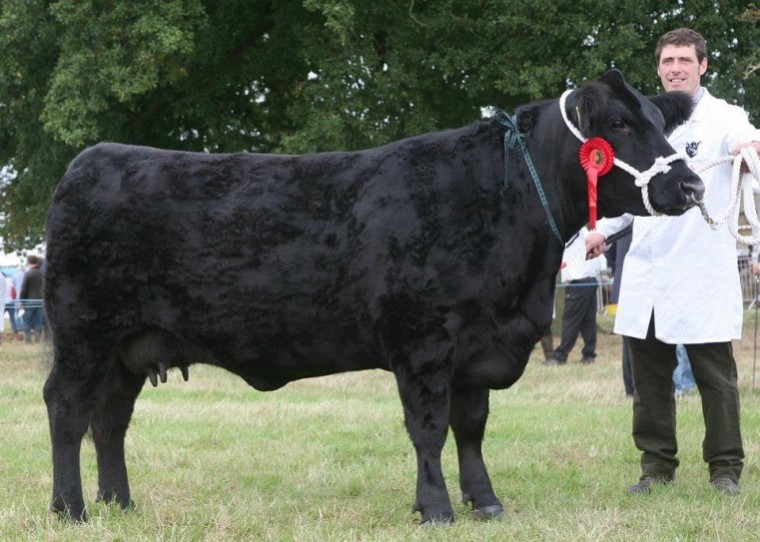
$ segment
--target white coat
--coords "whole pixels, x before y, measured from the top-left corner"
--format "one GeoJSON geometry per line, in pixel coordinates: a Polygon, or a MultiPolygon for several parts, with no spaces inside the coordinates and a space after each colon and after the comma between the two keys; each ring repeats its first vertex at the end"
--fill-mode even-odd
{"type": "MultiPolygon", "coordinates": [[[[631,247],[626,257],[614,330],[618,334],[645,339],[652,312],[655,318],[655,337],[663,342],[673,344],[687,344],[725,342],[741,337],[743,305],[737,261],[736,242],[725,224],[715,231],[708,226],[697,207],[678,217],[635,217],[631,247]]],[[[711,95],[705,91],[689,121],[675,129],[668,140],[677,151],[686,151],[688,145],[695,163],[708,161],[730,154],[738,144],[750,141],[760,141],[760,132],[752,126],[743,110],[711,95]]],[[[731,163],[726,163],[701,173],[706,190],[704,200],[711,217],[726,209],[730,195],[731,163]]],[[[605,238],[632,221],[630,216],[597,222],[598,230],[605,238]]]]}

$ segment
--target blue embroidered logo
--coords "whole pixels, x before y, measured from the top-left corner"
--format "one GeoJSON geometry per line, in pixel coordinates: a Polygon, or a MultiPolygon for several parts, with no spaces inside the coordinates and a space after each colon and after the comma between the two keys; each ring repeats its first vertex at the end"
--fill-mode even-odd
{"type": "Polygon", "coordinates": [[[694,158],[697,154],[699,146],[702,142],[691,142],[686,144],[685,151],[687,155],[691,158],[694,158]]]}

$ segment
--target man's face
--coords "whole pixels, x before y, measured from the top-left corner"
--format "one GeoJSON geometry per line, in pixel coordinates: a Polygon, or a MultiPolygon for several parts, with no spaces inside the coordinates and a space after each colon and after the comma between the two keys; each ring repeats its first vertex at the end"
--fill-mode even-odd
{"type": "Polygon", "coordinates": [[[667,45],[662,48],[657,71],[665,91],[683,91],[695,96],[700,86],[700,78],[707,70],[707,58],[703,59],[701,64],[697,59],[694,45],[683,46],[673,45],[667,45]]]}

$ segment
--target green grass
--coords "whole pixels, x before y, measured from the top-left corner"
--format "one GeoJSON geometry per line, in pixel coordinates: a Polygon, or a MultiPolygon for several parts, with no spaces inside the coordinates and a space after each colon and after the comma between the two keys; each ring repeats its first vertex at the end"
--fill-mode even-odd
{"type": "MultiPolygon", "coordinates": [[[[170,372],[168,383],[142,391],[127,439],[128,466],[136,510],[128,513],[94,502],[97,477],[92,443],[85,441],[82,454],[83,485],[91,520],[86,526],[62,522],[47,511],[52,487],[49,435],[41,390],[46,374],[45,349],[6,341],[0,348],[0,540],[61,541],[146,540],[399,541],[564,540],[753,540],[760,534],[760,483],[757,460],[760,437],[760,390],[752,391],[752,316],[749,312],[745,341],[735,344],[741,379],[746,464],[741,496],[726,498],[711,491],[701,453],[703,430],[699,399],[694,394],[678,401],[681,464],[676,483],[644,497],[627,496],[624,489],[638,478],[638,456],[630,437],[630,402],[624,397],[620,372],[620,338],[601,332],[598,363],[588,366],[578,365],[579,347],[572,353],[568,367],[543,367],[537,350],[523,377],[512,389],[493,393],[484,451],[494,486],[506,509],[504,521],[478,522],[459,501],[458,474],[452,437],[444,452],[444,469],[459,521],[450,527],[434,529],[419,526],[418,514],[411,514],[415,481],[415,457],[403,425],[401,408],[392,377],[381,371],[370,371],[297,382],[273,393],[258,393],[235,376],[209,367],[192,367],[190,382],[184,384],[178,372],[170,372]]],[[[610,323],[601,317],[599,326],[608,330],[610,323]]]]}

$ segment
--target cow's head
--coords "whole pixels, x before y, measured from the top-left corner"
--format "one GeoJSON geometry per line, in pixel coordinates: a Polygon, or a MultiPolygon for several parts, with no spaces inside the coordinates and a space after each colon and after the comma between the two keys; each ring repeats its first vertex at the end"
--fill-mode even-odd
{"type": "MultiPolygon", "coordinates": [[[[627,83],[619,71],[611,69],[595,83],[577,91],[574,102],[568,104],[570,118],[575,120],[584,137],[602,137],[612,145],[616,157],[642,173],[653,166],[655,159],[669,157],[676,152],[664,137],[689,118],[693,107],[691,97],[684,93],[666,93],[651,99],[646,98],[627,83]]],[[[674,215],[681,214],[702,198],[704,187],[700,178],[681,159],[670,163],[670,171],[654,175],[649,183],[649,199],[657,212],[674,215]]],[[[617,167],[598,182],[600,216],[614,216],[626,212],[648,214],[643,204],[639,188],[633,185],[633,176],[617,167]]]]}
{"type": "MultiPolygon", "coordinates": [[[[584,138],[601,137],[614,148],[615,157],[639,172],[654,171],[655,160],[673,157],[676,152],[666,139],[666,135],[689,118],[693,107],[691,98],[685,93],[666,93],[650,99],[645,97],[628,84],[618,70],[610,70],[597,81],[568,95],[565,104],[566,118],[584,138]]],[[[672,215],[682,214],[702,198],[704,187],[700,178],[691,170],[683,159],[671,160],[666,171],[652,176],[648,184],[648,198],[656,212],[672,215]]],[[[598,216],[617,216],[624,213],[643,215],[649,214],[643,202],[641,188],[636,185],[634,176],[617,165],[598,181],[598,216]]],[[[564,125],[561,129],[575,153],[581,142],[564,125]]],[[[581,177],[585,176],[578,161],[577,172],[581,177]]]]}

